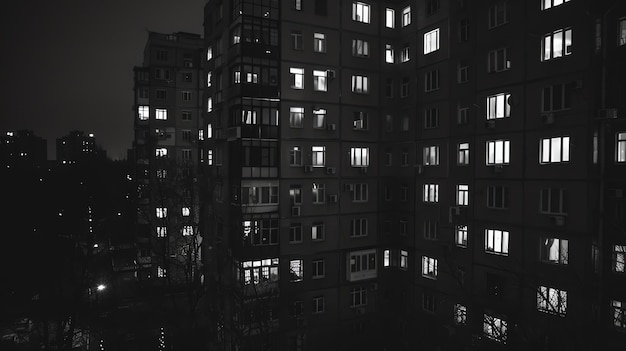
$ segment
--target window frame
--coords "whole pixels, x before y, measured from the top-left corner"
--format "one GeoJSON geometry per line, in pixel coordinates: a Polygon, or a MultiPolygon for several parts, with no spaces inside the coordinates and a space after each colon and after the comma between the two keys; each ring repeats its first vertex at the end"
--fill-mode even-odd
{"type": "Polygon", "coordinates": [[[422,255],[422,270],[421,275],[426,278],[436,280],[438,275],[438,262],[437,258],[430,257],[428,256],[422,255]]]}
{"type": "Polygon", "coordinates": [[[436,28],[425,33],[424,33],[423,37],[424,43],[424,47],[423,54],[426,55],[438,51],[440,48],[440,28],[436,28]]]}
{"type": "Polygon", "coordinates": [[[506,165],[510,164],[510,140],[497,139],[499,140],[486,140],[486,166],[506,165]],[[499,154],[498,150],[499,148],[502,154],[499,154]]]}
{"type": "Polygon", "coordinates": [[[541,138],[539,142],[539,164],[542,165],[560,163],[567,163],[571,161],[570,143],[571,139],[569,136],[556,136],[554,137],[541,138]]]}
{"type": "Polygon", "coordinates": [[[497,255],[502,256],[509,256],[510,233],[507,231],[499,229],[495,229],[485,228],[484,247],[485,253],[497,255]]]}
{"type": "Polygon", "coordinates": [[[368,24],[370,23],[371,12],[370,5],[366,3],[358,1],[352,1],[352,21],[368,24]]]}

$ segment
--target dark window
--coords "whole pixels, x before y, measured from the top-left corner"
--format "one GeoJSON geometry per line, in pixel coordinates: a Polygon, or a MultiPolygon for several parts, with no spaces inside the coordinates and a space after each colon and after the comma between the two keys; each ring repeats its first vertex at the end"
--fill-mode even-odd
{"type": "Polygon", "coordinates": [[[315,0],[314,7],[314,11],[316,15],[327,15],[327,0],[315,0]]]}

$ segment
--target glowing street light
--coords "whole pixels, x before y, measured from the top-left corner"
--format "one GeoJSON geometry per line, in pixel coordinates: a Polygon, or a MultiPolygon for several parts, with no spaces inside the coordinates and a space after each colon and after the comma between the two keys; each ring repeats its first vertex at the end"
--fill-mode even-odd
{"type": "Polygon", "coordinates": [[[102,291],[106,289],[106,285],[102,284],[100,284],[97,286],[97,290],[100,291],[102,291]]]}

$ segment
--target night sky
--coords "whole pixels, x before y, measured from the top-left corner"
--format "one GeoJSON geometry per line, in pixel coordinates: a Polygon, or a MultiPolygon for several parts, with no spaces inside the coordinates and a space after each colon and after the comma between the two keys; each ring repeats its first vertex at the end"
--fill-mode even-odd
{"type": "Polygon", "coordinates": [[[48,159],[55,159],[55,140],[73,130],[81,130],[87,133],[94,133],[98,144],[102,146],[113,159],[125,158],[132,141],[133,67],[143,63],[143,50],[150,31],[168,33],[181,31],[202,34],[203,8],[205,0],[11,0],[3,3],[3,8],[0,12],[0,33],[2,52],[0,60],[0,133],[8,130],[31,129],[35,134],[48,140],[48,159]]]}

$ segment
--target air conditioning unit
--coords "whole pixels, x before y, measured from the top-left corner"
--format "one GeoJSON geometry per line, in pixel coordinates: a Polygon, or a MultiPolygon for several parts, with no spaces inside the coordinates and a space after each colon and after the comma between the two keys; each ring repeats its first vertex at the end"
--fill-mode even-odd
{"type": "Polygon", "coordinates": [[[313,169],[312,165],[305,165],[304,168],[304,172],[309,173],[313,171],[313,169]]]}
{"type": "Polygon", "coordinates": [[[557,226],[564,226],[565,222],[565,217],[563,216],[552,216],[551,219],[552,223],[557,226]]]}
{"type": "Polygon", "coordinates": [[[299,217],[301,213],[301,207],[299,206],[292,206],[291,211],[291,215],[294,217],[299,217]]]}
{"type": "Polygon", "coordinates": [[[344,184],[344,187],[345,191],[354,191],[354,184],[350,183],[346,183],[348,184],[344,184]]]}
{"type": "Polygon", "coordinates": [[[329,70],[325,71],[327,72],[327,77],[330,79],[334,79],[336,77],[336,73],[335,70],[329,70]]]}
{"type": "Polygon", "coordinates": [[[485,127],[489,129],[494,129],[496,125],[496,124],[495,120],[489,120],[485,122],[485,127]]]}
{"type": "Polygon", "coordinates": [[[329,174],[335,174],[336,172],[336,168],[334,167],[327,167],[326,169],[326,173],[329,174]]]}
{"type": "Polygon", "coordinates": [[[336,130],[336,124],[330,123],[332,124],[328,124],[327,126],[327,130],[332,131],[336,130]]]}
{"type": "Polygon", "coordinates": [[[356,308],[355,311],[355,315],[360,316],[364,315],[365,313],[365,308],[356,308]]]}
{"type": "Polygon", "coordinates": [[[608,119],[617,118],[617,109],[613,108],[609,108],[607,109],[600,109],[598,112],[598,118],[601,119],[608,119]]]}
{"type": "Polygon", "coordinates": [[[554,117],[555,119],[554,113],[545,113],[547,114],[542,114],[541,119],[542,117],[542,122],[547,125],[555,123],[554,122],[554,117]]]}
{"type": "Polygon", "coordinates": [[[336,195],[329,195],[329,202],[332,203],[337,203],[338,201],[338,196],[336,195]]]}

